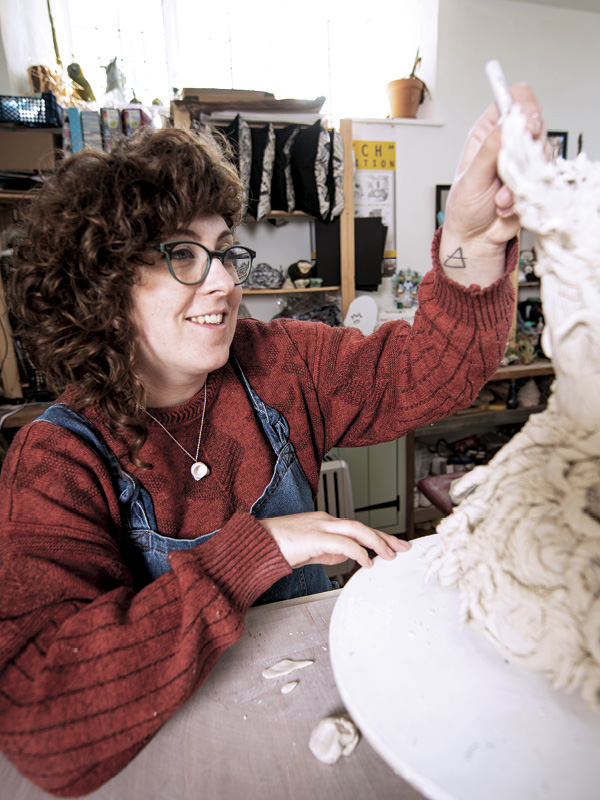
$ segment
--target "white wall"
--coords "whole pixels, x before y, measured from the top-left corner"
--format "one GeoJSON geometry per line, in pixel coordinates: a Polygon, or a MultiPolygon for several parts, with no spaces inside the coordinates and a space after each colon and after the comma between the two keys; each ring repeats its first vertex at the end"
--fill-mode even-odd
{"type": "Polygon", "coordinates": [[[597,99],[600,76],[600,13],[574,11],[506,0],[439,0],[439,46],[434,118],[444,124],[439,126],[354,122],[354,139],[395,140],[397,144],[397,240],[398,266],[425,271],[429,268],[430,243],[434,227],[435,184],[450,184],[468,130],[492,99],[484,70],[485,63],[491,58],[499,58],[509,83],[526,81],[533,87],[540,100],[548,128],[568,132],[568,158],[576,156],[578,135],[583,134],[583,150],[594,160],[600,160],[600,104],[597,99]]]}
{"type": "MultiPolygon", "coordinates": [[[[254,249],[257,254],[256,263],[264,262],[279,270],[287,277],[287,270],[290,265],[301,259],[310,260],[314,250],[313,235],[313,223],[304,221],[293,220],[285,224],[276,227],[267,222],[249,223],[240,226],[237,232],[240,242],[254,249]]],[[[250,316],[267,321],[283,310],[289,295],[267,295],[250,297],[245,294],[244,303],[250,316]]]]}
{"type": "MultiPolygon", "coordinates": [[[[493,98],[483,69],[489,58],[499,58],[509,83],[527,81],[539,97],[548,129],[568,132],[568,158],[576,157],[578,135],[583,133],[583,149],[592,160],[600,160],[600,106],[598,89],[600,80],[600,13],[576,11],[508,0],[439,0],[439,44],[434,113],[426,115],[441,124],[433,125],[429,119],[420,124],[393,122],[353,121],[353,139],[391,141],[397,143],[396,194],[396,243],[398,267],[426,272],[430,266],[430,246],[435,227],[435,185],[451,183],[468,130],[493,98]]],[[[268,315],[266,304],[264,309],[252,306],[252,313],[268,315]]],[[[285,230],[277,233],[285,241],[285,230]]]]}
{"type": "Polygon", "coordinates": [[[11,86],[6,58],[1,36],[0,34],[0,95],[9,95],[14,93],[11,88],[11,86]]]}

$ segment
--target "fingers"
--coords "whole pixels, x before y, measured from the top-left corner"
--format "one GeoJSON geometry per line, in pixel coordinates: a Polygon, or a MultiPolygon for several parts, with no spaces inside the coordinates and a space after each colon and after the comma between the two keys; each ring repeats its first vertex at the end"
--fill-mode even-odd
{"type": "Polygon", "coordinates": [[[514,198],[511,190],[504,184],[497,193],[495,197],[496,211],[499,217],[504,218],[511,217],[514,213],[514,198]]]}
{"type": "Polygon", "coordinates": [[[361,567],[368,568],[372,567],[373,563],[367,550],[352,539],[334,534],[322,534],[319,543],[319,553],[303,563],[333,565],[341,563],[347,559],[351,559],[357,562],[361,567]]]}
{"type": "MultiPolygon", "coordinates": [[[[541,136],[543,125],[540,106],[536,96],[531,88],[525,83],[519,83],[510,87],[510,92],[513,102],[519,105],[527,120],[527,126],[534,137],[541,136]]],[[[500,120],[500,113],[496,104],[494,102],[485,112],[481,119],[485,121],[484,128],[488,129],[492,126],[496,125],[500,120]]]]}
{"type": "Polygon", "coordinates": [[[319,539],[319,546],[320,552],[312,558],[310,563],[319,563],[332,564],[339,563],[348,558],[353,559],[363,567],[370,568],[373,564],[370,553],[374,553],[385,560],[393,560],[399,552],[405,552],[410,549],[409,543],[405,541],[368,527],[357,521],[349,520],[341,520],[330,517],[323,526],[326,530],[319,539]]]}
{"type": "Polygon", "coordinates": [[[357,520],[339,519],[326,514],[323,527],[328,532],[340,536],[346,537],[371,550],[383,558],[388,560],[394,558],[397,553],[410,549],[410,545],[406,542],[395,537],[367,526],[357,520]]]}
{"type": "Polygon", "coordinates": [[[544,128],[540,106],[537,98],[530,87],[524,83],[514,85],[509,89],[514,102],[519,104],[523,113],[526,117],[528,129],[535,139],[542,135],[544,128]]]}
{"type": "MultiPolygon", "coordinates": [[[[457,175],[461,174],[475,159],[482,145],[495,132],[499,131],[500,114],[496,104],[492,103],[474,125],[470,132],[458,165],[457,175]]],[[[542,118],[540,105],[531,88],[527,84],[522,83],[510,86],[510,91],[513,102],[518,103],[527,120],[527,126],[534,138],[538,138],[544,134],[545,128],[542,118]]],[[[500,144],[499,140],[492,139],[488,144],[494,144],[496,152],[499,150],[500,144]]]]}
{"type": "Polygon", "coordinates": [[[386,560],[394,559],[397,553],[410,549],[410,545],[406,542],[388,534],[373,529],[356,520],[338,519],[324,512],[308,512],[292,515],[258,520],[274,538],[291,567],[297,567],[313,563],[337,564],[349,558],[358,562],[361,566],[370,567],[372,563],[369,553],[373,552],[386,560]]]}

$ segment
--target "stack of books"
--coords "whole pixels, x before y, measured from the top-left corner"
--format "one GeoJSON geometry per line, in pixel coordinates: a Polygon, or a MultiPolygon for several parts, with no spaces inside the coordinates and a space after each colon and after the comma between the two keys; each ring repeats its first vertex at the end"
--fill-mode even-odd
{"type": "Polygon", "coordinates": [[[101,114],[102,134],[104,149],[106,152],[110,152],[116,139],[123,135],[123,127],[121,113],[120,109],[112,108],[101,108],[101,114]]]}
{"type": "Polygon", "coordinates": [[[86,109],[68,108],[64,116],[63,125],[63,149],[68,153],[74,153],[84,148],[92,148],[110,152],[116,140],[123,135],[130,136],[144,124],[150,122],[149,117],[138,108],[129,108],[121,110],[113,108],[103,108],[99,111],[86,109]]]}
{"type": "Polygon", "coordinates": [[[88,148],[104,150],[100,124],[100,116],[99,112],[90,110],[82,110],[75,108],[68,108],[63,131],[63,145],[65,150],[73,153],[77,152],[85,147],[88,148]]]}

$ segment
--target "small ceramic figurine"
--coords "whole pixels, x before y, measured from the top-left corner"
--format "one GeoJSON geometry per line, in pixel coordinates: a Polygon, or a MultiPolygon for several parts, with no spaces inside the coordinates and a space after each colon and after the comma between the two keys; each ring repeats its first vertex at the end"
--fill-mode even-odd
{"type": "Polygon", "coordinates": [[[81,100],[89,102],[96,99],[92,88],[83,73],[81,66],[78,63],[74,62],[67,67],[67,72],[72,81],[73,81],[75,92],[81,100]]]}
{"type": "Polygon", "coordinates": [[[124,92],[125,84],[125,78],[122,72],[117,65],[117,58],[115,57],[105,68],[107,80],[106,92],[117,90],[122,93],[124,92]]]}
{"type": "Polygon", "coordinates": [[[397,271],[392,278],[392,284],[394,296],[394,302],[397,309],[408,309],[417,306],[418,302],[417,295],[421,277],[420,273],[410,269],[406,269],[397,271]]]}
{"type": "Polygon", "coordinates": [[[288,275],[296,288],[306,288],[310,285],[310,281],[313,270],[313,264],[310,260],[302,259],[288,266],[288,275]]]}

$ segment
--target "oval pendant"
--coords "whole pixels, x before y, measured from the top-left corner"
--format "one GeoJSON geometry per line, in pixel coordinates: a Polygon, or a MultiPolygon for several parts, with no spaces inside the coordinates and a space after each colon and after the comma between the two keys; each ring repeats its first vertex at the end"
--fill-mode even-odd
{"type": "Polygon", "coordinates": [[[190,470],[193,477],[197,482],[208,475],[210,471],[207,465],[202,462],[197,461],[193,464],[190,470]]]}

